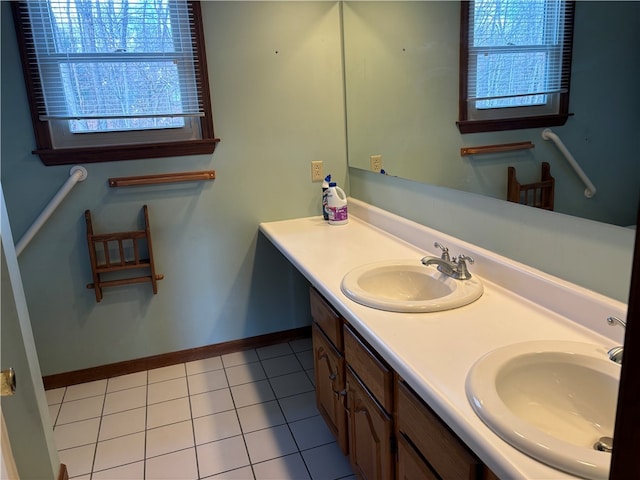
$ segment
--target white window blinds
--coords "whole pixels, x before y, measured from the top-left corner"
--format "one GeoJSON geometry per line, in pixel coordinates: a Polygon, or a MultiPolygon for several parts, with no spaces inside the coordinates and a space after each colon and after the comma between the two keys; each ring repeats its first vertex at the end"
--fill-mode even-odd
{"type": "Polygon", "coordinates": [[[567,9],[574,7],[563,0],[476,0],[470,2],[468,82],[467,99],[477,110],[486,109],[543,105],[549,102],[549,96],[567,92],[570,72],[570,50],[565,48],[571,29],[572,17],[567,9]]]}
{"type": "Polygon", "coordinates": [[[189,2],[168,0],[32,0],[21,3],[20,14],[27,26],[28,58],[31,68],[36,69],[38,108],[41,120],[61,119],[75,121],[75,131],[97,131],[179,127],[185,122],[183,117],[204,115],[199,96],[200,87],[197,80],[198,59],[193,48],[193,17],[189,2]]]}

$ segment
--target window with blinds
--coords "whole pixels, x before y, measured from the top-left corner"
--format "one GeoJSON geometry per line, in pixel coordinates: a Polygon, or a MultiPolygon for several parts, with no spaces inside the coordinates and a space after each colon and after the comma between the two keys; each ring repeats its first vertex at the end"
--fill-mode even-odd
{"type": "Polygon", "coordinates": [[[462,5],[460,120],[458,124],[462,132],[500,130],[564,124],[568,115],[568,101],[571,61],[574,2],[562,0],[472,0],[462,5]]]}
{"type": "MultiPolygon", "coordinates": [[[[14,11],[32,109],[32,116],[50,136],[39,148],[39,153],[47,155],[49,150],[74,149],[128,145],[150,144],[209,140],[207,150],[214,144],[199,3],[182,0],[30,0],[15,4],[14,11]]],[[[173,152],[156,153],[152,156],[181,155],[173,152]]]]}

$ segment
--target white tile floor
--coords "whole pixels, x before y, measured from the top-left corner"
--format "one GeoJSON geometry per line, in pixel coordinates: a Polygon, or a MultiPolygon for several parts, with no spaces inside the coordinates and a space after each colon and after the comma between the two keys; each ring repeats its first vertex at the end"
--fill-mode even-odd
{"type": "Polygon", "coordinates": [[[311,339],[307,338],[280,344],[52,390],[46,392],[54,429],[54,436],[61,460],[68,468],[70,478],[80,480],[193,479],[226,479],[329,480],[354,478],[347,459],[341,453],[315,406],[311,339]]]}

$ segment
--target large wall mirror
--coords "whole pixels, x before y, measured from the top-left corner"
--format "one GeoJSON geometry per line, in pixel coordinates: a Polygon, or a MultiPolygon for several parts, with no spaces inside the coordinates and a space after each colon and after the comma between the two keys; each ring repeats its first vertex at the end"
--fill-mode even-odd
{"type": "Polygon", "coordinates": [[[637,86],[640,75],[640,1],[586,1],[578,0],[576,10],[570,101],[571,117],[564,126],[552,128],[597,188],[596,195],[588,199],[584,194],[585,186],[555,144],[542,138],[542,128],[461,135],[456,125],[458,110],[458,73],[460,26],[460,3],[453,1],[346,1],[343,5],[349,167],[371,170],[371,157],[380,156],[386,174],[506,200],[508,166],[515,166],[520,183],[539,181],[542,162],[549,162],[555,181],[555,211],[622,226],[635,224],[640,188],[640,156],[637,144],[640,130],[640,90],[637,86]],[[460,148],[530,141],[535,145],[532,149],[461,157],[460,148]]]}

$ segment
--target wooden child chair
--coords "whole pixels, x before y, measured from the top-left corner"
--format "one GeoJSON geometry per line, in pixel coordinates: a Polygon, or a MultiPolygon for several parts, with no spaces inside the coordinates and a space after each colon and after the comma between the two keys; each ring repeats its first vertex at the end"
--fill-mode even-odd
{"type": "Polygon", "coordinates": [[[147,205],[143,205],[144,230],[102,234],[94,234],[90,210],[85,210],[85,217],[87,229],[87,239],[94,282],[86,286],[95,290],[96,301],[100,302],[103,297],[102,288],[148,282],[152,283],[153,293],[157,295],[157,281],[164,279],[163,275],[155,273],[153,254],[147,205]],[[118,272],[124,272],[119,276],[106,280],[103,275],[114,274],[118,272]],[[143,258],[144,253],[145,251],[148,257],[143,258]],[[125,272],[132,272],[128,277],[125,272]]]}
{"type": "Polygon", "coordinates": [[[554,208],[554,192],[555,180],[550,173],[550,166],[548,162],[543,162],[541,168],[541,181],[528,184],[520,184],[516,177],[516,171],[514,167],[508,166],[508,183],[507,200],[509,201],[552,211],[554,208]]]}

